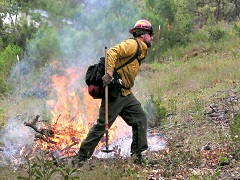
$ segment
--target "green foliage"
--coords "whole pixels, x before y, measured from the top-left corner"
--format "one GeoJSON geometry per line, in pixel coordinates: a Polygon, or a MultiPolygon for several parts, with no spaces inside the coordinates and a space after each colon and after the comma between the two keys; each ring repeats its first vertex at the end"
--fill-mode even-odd
{"type": "Polygon", "coordinates": [[[181,27],[186,25],[182,25],[187,21],[176,21],[177,3],[180,3],[172,0],[163,1],[151,0],[147,0],[146,2],[146,6],[141,12],[143,17],[144,17],[152,22],[153,28],[156,34],[155,34],[153,42],[153,46],[149,51],[149,57],[147,58],[147,62],[153,62],[157,59],[155,58],[160,56],[160,52],[163,52],[177,45],[181,44],[185,44],[185,36],[184,31],[178,29],[181,27]],[[168,30],[168,23],[171,27],[170,33],[168,30]]]}
{"type": "Polygon", "coordinates": [[[196,31],[196,32],[191,34],[190,37],[190,42],[200,43],[205,42],[209,41],[208,40],[208,33],[203,30],[205,29],[200,29],[202,30],[196,31]]]}
{"type": "Polygon", "coordinates": [[[218,41],[226,35],[226,32],[225,31],[218,28],[214,28],[210,30],[209,33],[209,41],[213,41],[214,42],[218,41]]]}
{"type": "Polygon", "coordinates": [[[15,45],[10,45],[12,44],[8,45],[0,55],[0,94],[4,94],[5,93],[9,90],[10,86],[7,82],[7,78],[8,78],[12,70],[12,69],[18,61],[16,56],[21,54],[21,48],[15,45]]]}
{"type": "Polygon", "coordinates": [[[203,103],[200,97],[199,97],[198,93],[195,93],[194,96],[194,101],[193,106],[195,109],[194,110],[195,114],[195,118],[197,119],[202,117],[203,113],[203,103]]]}
{"type": "Polygon", "coordinates": [[[4,49],[4,43],[1,37],[0,38],[0,54],[4,49]]]}
{"type": "Polygon", "coordinates": [[[43,1],[43,4],[45,5],[42,6],[45,11],[48,12],[50,17],[51,23],[53,23],[55,27],[60,27],[64,24],[63,19],[67,20],[75,13],[76,9],[78,9],[79,6],[71,7],[69,3],[69,1],[59,0],[57,1],[53,0],[49,0],[47,1],[43,1]]]}
{"type": "Polygon", "coordinates": [[[240,141],[240,113],[238,114],[234,117],[234,121],[230,126],[230,130],[231,138],[235,141],[240,141]]]}
{"type": "MultiPolygon", "coordinates": [[[[149,11],[148,12],[149,13],[153,13],[156,19],[160,17],[161,19],[164,23],[168,23],[172,24],[174,21],[175,20],[176,8],[174,1],[172,0],[158,1],[160,0],[146,0],[146,6],[149,11]]],[[[147,11],[143,13],[145,13],[147,14],[147,11]]],[[[153,21],[153,25],[154,23],[156,21],[153,21]]],[[[159,22],[159,19],[158,20],[159,22]]]]}
{"type": "Polygon", "coordinates": [[[10,74],[12,67],[16,64],[18,60],[17,59],[17,55],[21,54],[21,50],[18,46],[12,45],[11,44],[1,53],[0,58],[0,70],[2,75],[6,77],[10,74]]]}
{"type": "Polygon", "coordinates": [[[5,95],[10,89],[10,87],[6,80],[6,78],[1,77],[3,78],[1,78],[0,76],[0,93],[1,95],[5,95]]]}
{"type": "Polygon", "coordinates": [[[172,114],[176,113],[177,108],[176,101],[175,99],[170,99],[168,103],[168,106],[169,110],[172,114]]]}
{"type": "Polygon", "coordinates": [[[139,17],[137,15],[139,14],[139,10],[134,8],[134,6],[130,1],[126,0],[116,0],[114,1],[110,1],[109,6],[106,8],[110,9],[108,10],[104,17],[104,9],[102,10],[101,23],[96,23],[98,26],[98,31],[99,29],[101,33],[102,31],[102,37],[104,40],[107,36],[109,40],[115,40],[120,41],[127,37],[126,36],[130,26],[131,28],[133,25],[139,17]],[[105,28],[107,24],[108,28],[105,28]],[[124,33],[120,33],[118,32],[126,32],[124,33]]]}
{"type": "Polygon", "coordinates": [[[240,23],[239,22],[235,22],[237,23],[234,23],[233,29],[238,37],[240,37],[240,23]]]}
{"type": "Polygon", "coordinates": [[[220,153],[219,161],[219,165],[228,164],[229,164],[230,160],[224,153],[220,153]]]}
{"type": "Polygon", "coordinates": [[[162,99],[159,95],[158,98],[153,98],[155,97],[151,96],[150,100],[152,104],[153,104],[155,108],[154,107],[155,111],[154,113],[156,117],[155,123],[154,121],[152,125],[154,127],[160,126],[162,122],[166,117],[167,111],[166,107],[163,106],[162,99]]]}
{"type": "Polygon", "coordinates": [[[6,47],[10,44],[18,45],[24,51],[25,51],[26,43],[27,39],[31,38],[31,35],[36,32],[37,28],[34,23],[40,23],[37,21],[33,21],[35,20],[31,19],[32,15],[34,15],[34,11],[32,11],[32,9],[36,3],[32,2],[33,1],[17,0],[13,0],[11,1],[6,1],[1,8],[1,12],[3,12],[2,16],[1,16],[5,21],[5,23],[0,23],[0,34],[2,38],[4,45],[4,47],[6,47]]]}
{"type": "Polygon", "coordinates": [[[28,55],[27,59],[32,66],[33,67],[37,69],[44,67],[44,66],[52,60],[59,54],[60,50],[59,48],[61,40],[58,34],[58,32],[56,28],[54,27],[41,27],[36,34],[34,40],[32,40],[30,41],[28,46],[27,47],[28,55]]]}
{"type": "Polygon", "coordinates": [[[223,20],[230,22],[235,21],[239,18],[237,14],[239,14],[238,10],[239,2],[237,1],[228,0],[220,1],[197,0],[188,0],[186,6],[188,13],[193,17],[193,21],[195,25],[201,27],[204,25],[208,24],[215,25],[222,21],[223,20]]]}
{"type": "Polygon", "coordinates": [[[53,163],[53,162],[46,160],[42,160],[38,157],[36,157],[37,162],[31,164],[31,162],[27,156],[26,158],[28,169],[28,176],[26,177],[22,176],[18,176],[18,179],[22,180],[33,179],[50,179],[54,173],[58,171],[58,170],[53,163]]]}
{"type": "Polygon", "coordinates": [[[126,177],[127,178],[131,177],[131,179],[142,179],[141,174],[134,169],[128,169],[124,171],[122,175],[122,177],[126,177]]]}
{"type": "Polygon", "coordinates": [[[59,168],[60,172],[61,172],[62,176],[64,179],[65,180],[76,180],[80,178],[79,176],[75,176],[78,174],[76,173],[77,169],[75,168],[67,168],[65,169],[59,168]]]}

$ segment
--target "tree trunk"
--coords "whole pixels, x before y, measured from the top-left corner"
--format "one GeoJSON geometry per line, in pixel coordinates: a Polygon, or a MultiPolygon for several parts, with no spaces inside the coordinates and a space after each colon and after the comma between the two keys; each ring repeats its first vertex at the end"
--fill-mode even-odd
{"type": "Polygon", "coordinates": [[[216,23],[217,25],[221,17],[221,0],[216,0],[217,5],[216,9],[217,7],[215,15],[216,21],[216,23]]]}

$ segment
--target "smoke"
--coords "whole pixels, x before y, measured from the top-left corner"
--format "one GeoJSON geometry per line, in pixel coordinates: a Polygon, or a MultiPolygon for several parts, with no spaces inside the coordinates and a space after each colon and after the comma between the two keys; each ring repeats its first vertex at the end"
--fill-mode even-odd
{"type": "MultiPolygon", "coordinates": [[[[120,154],[119,155],[123,157],[129,157],[131,154],[131,149],[130,149],[132,141],[132,137],[133,136],[129,135],[118,139],[111,144],[110,145],[109,149],[114,149],[116,154],[117,150],[120,150],[120,154]]],[[[164,139],[159,135],[154,135],[150,132],[149,131],[147,135],[148,141],[148,150],[153,151],[157,151],[166,148],[166,143],[164,139]]],[[[103,158],[110,157],[114,157],[114,153],[107,154],[102,152],[99,150],[93,153],[96,157],[103,158]]]]}
{"type": "Polygon", "coordinates": [[[14,118],[10,118],[7,123],[5,127],[1,130],[0,137],[1,142],[4,144],[2,155],[3,153],[3,157],[2,162],[4,164],[8,163],[8,161],[12,162],[16,164],[21,162],[20,151],[24,146],[28,146],[34,143],[34,131],[29,128],[25,126],[21,120],[14,118]]]}
{"type": "MultiPolygon", "coordinates": [[[[30,40],[27,45],[25,54],[17,66],[13,68],[12,74],[9,80],[16,87],[16,93],[20,93],[24,96],[33,96],[39,98],[46,98],[51,90],[51,83],[49,80],[53,74],[60,74],[64,73],[64,69],[75,67],[85,67],[98,62],[100,57],[104,56],[104,51],[105,47],[109,48],[125,39],[132,37],[128,31],[141,16],[138,11],[131,2],[118,0],[102,1],[92,0],[90,1],[86,1],[71,20],[64,21],[59,25],[57,19],[56,21],[44,12],[41,13],[48,23],[56,26],[43,26],[39,27],[39,31],[35,34],[35,38],[30,40]],[[53,67],[51,62],[56,60],[58,63],[58,67],[53,67]]],[[[85,86],[84,78],[78,80],[78,82],[81,86],[85,86]]]]}

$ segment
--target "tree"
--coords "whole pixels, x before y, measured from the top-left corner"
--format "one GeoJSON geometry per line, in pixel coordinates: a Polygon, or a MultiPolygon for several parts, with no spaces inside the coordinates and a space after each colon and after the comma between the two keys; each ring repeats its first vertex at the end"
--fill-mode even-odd
{"type": "Polygon", "coordinates": [[[16,64],[18,62],[17,57],[17,55],[21,54],[21,48],[15,45],[11,45],[10,43],[0,55],[0,94],[1,94],[5,93],[8,89],[10,85],[7,83],[7,79],[10,74],[12,69],[16,64]]]}
{"type": "Polygon", "coordinates": [[[26,54],[27,52],[26,58],[25,56],[26,61],[28,61],[30,66],[32,70],[38,70],[38,69],[43,67],[56,57],[60,50],[59,45],[61,41],[56,28],[54,27],[42,26],[35,35],[34,37],[28,44],[26,54]]]}
{"type": "Polygon", "coordinates": [[[212,1],[208,0],[189,0],[188,3],[187,8],[189,12],[194,18],[194,24],[199,26],[200,28],[204,25],[208,23],[213,24],[218,24],[219,21],[224,20],[229,22],[234,21],[236,21],[238,17],[239,19],[239,14],[240,10],[239,9],[240,5],[240,1],[238,0],[216,0],[212,1]]]}
{"type": "Polygon", "coordinates": [[[37,28],[35,25],[36,21],[33,21],[31,18],[34,13],[32,9],[36,4],[36,3],[29,0],[8,0],[10,1],[5,1],[1,2],[1,6],[0,8],[2,13],[4,14],[1,14],[2,18],[7,22],[3,24],[3,20],[1,20],[0,25],[2,31],[0,32],[4,45],[4,47],[7,47],[7,45],[12,43],[17,45],[20,46],[25,52],[26,43],[27,39],[31,38],[31,35],[36,32],[37,28]]]}

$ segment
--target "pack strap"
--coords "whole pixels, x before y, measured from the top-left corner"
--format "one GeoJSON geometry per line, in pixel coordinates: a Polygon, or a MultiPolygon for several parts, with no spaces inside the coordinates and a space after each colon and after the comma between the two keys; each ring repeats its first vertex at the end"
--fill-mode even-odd
{"type": "MultiPolygon", "coordinates": [[[[129,64],[135,60],[136,60],[136,59],[141,53],[141,51],[140,46],[138,41],[134,38],[134,39],[137,43],[137,50],[132,58],[131,58],[126,62],[117,68],[114,69],[114,73],[116,73],[118,78],[119,75],[118,75],[117,71],[125,66],[129,64]]],[[[121,83],[120,83],[121,87],[121,88],[126,89],[131,89],[126,87],[121,83]]]]}
{"type": "Polygon", "coordinates": [[[90,79],[90,81],[91,81],[95,80],[93,79],[97,77],[94,76],[97,74],[98,69],[100,65],[101,64],[105,64],[104,60],[105,62],[105,57],[101,57],[99,63],[94,65],[96,65],[94,68],[92,75],[90,79]]]}
{"type": "Polygon", "coordinates": [[[132,58],[128,59],[130,60],[126,62],[114,70],[117,71],[127,65],[135,60],[141,52],[139,43],[134,37],[134,39],[137,43],[137,47],[138,45],[137,50],[132,58]]]}
{"type": "Polygon", "coordinates": [[[90,79],[90,81],[93,81],[97,72],[98,68],[98,66],[97,64],[94,68],[92,75],[90,79]]]}

